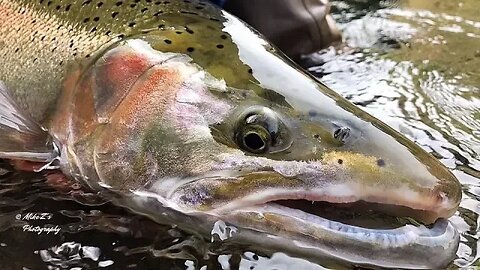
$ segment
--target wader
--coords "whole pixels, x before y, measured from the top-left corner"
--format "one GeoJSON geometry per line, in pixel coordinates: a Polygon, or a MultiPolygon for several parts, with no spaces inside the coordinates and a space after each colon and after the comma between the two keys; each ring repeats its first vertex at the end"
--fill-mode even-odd
{"type": "Polygon", "coordinates": [[[224,9],[235,15],[248,23],[264,35],[285,53],[292,58],[297,58],[302,54],[312,53],[321,49],[329,46],[333,43],[341,41],[341,35],[335,24],[333,18],[329,15],[330,5],[327,0],[227,0],[222,3],[224,9]]]}

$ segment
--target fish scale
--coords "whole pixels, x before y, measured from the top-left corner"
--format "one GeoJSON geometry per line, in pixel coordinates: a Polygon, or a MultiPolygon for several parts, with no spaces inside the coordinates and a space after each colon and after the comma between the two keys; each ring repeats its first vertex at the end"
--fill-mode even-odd
{"type": "MultiPolygon", "coordinates": [[[[84,60],[107,44],[124,36],[161,29],[172,31],[182,31],[191,35],[192,30],[188,28],[188,24],[195,21],[187,19],[196,17],[209,18],[212,22],[218,24],[222,20],[219,11],[206,2],[198,1],[152,1],[148,0],[116,1],[92,1],[0,0],[0,15],[3,19],[0,23],[0,61],[4,64],[0,65],[0,80],[4,81],[24,110],[29,112],[37,121],[45,121],[53,107],[62,86],[62,82],[68,70],[72,64],[82,64],[84,60]],[[178,13],[185,15],[181,19],[167,18],[178,13]]],[[[183,49],[192,50],[193,45],[183,49]]]]}

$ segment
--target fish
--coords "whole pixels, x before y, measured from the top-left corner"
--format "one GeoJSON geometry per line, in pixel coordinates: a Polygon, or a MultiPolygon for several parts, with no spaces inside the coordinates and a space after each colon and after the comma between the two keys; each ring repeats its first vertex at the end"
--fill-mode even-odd
{"type": "Polygon", "coordinates": [[[205,1],[189,0],[158,1],[154,0],[0,0],[0,119],[0,158],[42,164],[35,170],[41,173],[59,169],[65,176],[95,190],[109,192],[121,204],[153,218],[165,215],[193,230],[208,234],[218,222],[235,228],[229,237],[253,246],[264,247],[310,259],[329,258],[359,266],[417,269],[443,268],[453,260],[459,243],[459,233],[448,220],[456,211],[461,201],[461,185],[453,174],[436,158],[389,126],[352,104],[293,62],[255,30],[231,14],[205,1]],[[322,216],[323,209],[341,213],[352,210],[359,204],[368,211],[374,211],[415,221],[392,228],[373,227],[351,224],[322,216]]]}

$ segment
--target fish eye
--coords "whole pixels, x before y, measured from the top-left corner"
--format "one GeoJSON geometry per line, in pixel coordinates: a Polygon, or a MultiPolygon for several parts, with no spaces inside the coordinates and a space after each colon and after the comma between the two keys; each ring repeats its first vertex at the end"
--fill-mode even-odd
{"type": "Polygon", "coordinates": [[[255,106],[246,110],[241,116],[236,126],[234,135],[235,143],[243,150],[254,154],[273,153],[281,151],[289,147],[290,146],[289,141],[288,131],[286,127],[275,112],[269,108],[255,106]]]}

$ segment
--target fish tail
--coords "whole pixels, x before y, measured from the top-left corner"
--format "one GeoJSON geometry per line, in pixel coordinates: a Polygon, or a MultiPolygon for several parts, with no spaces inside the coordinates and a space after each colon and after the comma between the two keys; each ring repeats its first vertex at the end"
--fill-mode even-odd
{"type": "Polygon", "coordinates": [[[0,80],[0,158],[9,159],[34,161],[37,162],[50,162],[58,157],[58,151],[54,143],[53,137],[28,114],[21,109],[17,104],[13,98],[4,82],[0,80]]]}

